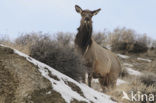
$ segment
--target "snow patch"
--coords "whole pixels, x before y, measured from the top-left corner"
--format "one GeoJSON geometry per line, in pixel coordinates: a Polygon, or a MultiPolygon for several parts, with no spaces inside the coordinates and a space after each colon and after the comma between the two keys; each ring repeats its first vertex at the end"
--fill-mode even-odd
{"type": "Polygon", "coordinates": [[[142,74],[142,73],[131,68],[127,67],[126,66],[127,71],[130,75],[141,76],[142,74]]]}
{"type": "Polygon", "coordinates": [[[141,58],[137,58],[137,60],[146,61],[144,62],[149,62],[149,63],[153,60],[141,58]]]}
{"type": "Polygon", "coordinates": [[[99,79],[92,79],[92,82],[97,83],[99,83],[99,79]]]}
{"type": "Polygon", "coordinates": [[[117,54],[120,58],[127,59],[129,59],[129,56],[125,55],[117,54]]]}
{"type": "Polygon", "coordinates": [[[106,48],[109,50],[113,49],[112,48],[111,45],[108,44],[107,46],[106,44],[106,48]]]}
{"type": "Polygon", "coordinates": [[[45,94],[51,94],[51,91],[50,91],[45,94]]]}
{"type": "Polygon", "coordinates": [[[128,63],[123,63],[124,66],[133,67],[133,65],[128,63]]]}
{"type": "Polygon", "coordinates": [[[117,85],[116,83],[117,86],[122,84],[126,84],[129,83],[123,80],[119,79],[117,81],[117,85]]]}

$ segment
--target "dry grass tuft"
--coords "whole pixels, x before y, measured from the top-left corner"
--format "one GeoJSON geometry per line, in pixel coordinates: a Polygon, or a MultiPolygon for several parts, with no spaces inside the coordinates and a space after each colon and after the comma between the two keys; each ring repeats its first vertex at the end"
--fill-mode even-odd
{"type": "MultiPolygon", "coordinates": [[[[133,102],[123,99],[122,100],[123,95],[123,91],[127,93],[130,98],[131,98],[131,93],[133,92],[135,94],[139,92],[142,94],[148,94],[146,95],[151,94],[156,94],[156,87],[152,85],[148,86],[143,83],[140,79],[136,78],[132,78],[130,82],[127,84],[123,84],[114,89],[108,92],[110,93],[107,93],[117,100],[119,102],[127,103],[131,103],[133,102]]],[[[139,102],[135,102],[138,103],[147,103],[147,101],[141,101],[139,102]]],[[[135,103],[134,101],[133,103],[135,103]]],[[[153,103],[152,101],[151,103],[153,103]]]]}
{"type": "Polygon", "coordinates": [[[152,73],[147,73],[143,75],[139,78],[141,82],[145,84],[147,86],[152,86],[152,85],[156,87],[156,75],[152,73]]]}

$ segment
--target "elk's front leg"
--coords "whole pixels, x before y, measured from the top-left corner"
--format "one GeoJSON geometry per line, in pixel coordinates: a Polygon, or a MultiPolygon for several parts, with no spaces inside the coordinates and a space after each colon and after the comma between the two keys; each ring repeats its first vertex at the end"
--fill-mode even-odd
{"type": "Polygon", "coordinates": [[[92,75],[92,73],[89,73],[88,76],[88,86],[91,87],[92,75]]]}

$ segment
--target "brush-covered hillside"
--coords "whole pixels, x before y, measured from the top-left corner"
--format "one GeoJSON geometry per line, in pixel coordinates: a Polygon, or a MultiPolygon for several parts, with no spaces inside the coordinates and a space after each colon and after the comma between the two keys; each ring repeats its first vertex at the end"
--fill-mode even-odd
{"type": "Polygon", "coordinates": [[[86,85],[82,83],[80,83],[61,73],[52,68],[47,65],[36,60],[14,49],[1,45],[0,48],[0,103],[116,103],[112,101],[110,96],[94,90],[94,89],[90,88],[86,85]]]}
{"type": "Polygon", "coordinates": [[[13,41],[8,40],[4,39],[0,39],[0,43],[8,46],[9,47],[1,46],[0,47],[0,103],[110,103],[114,102],[123,103],[155,103],[156,101],[156,41],[142,34],[138,35],[134,30],[123,28],[118,28],[111,32],[105,31],[101,33],[97,33],[93,34],[93,37],[97,43],[103,47],[103,48],[108,49],[116,54],[120,60],[122,67],[122,71],[119,76],[117,82],[116,87],[112,89],[108,89],[104,94],[97,79],[93,79],[92,84],[92,89],[87,86],[85,73],[91,70],[85,64],[85,60],[75,51],[74,46],[74,35],[69,33],[57,33],[55,37],[48,34],[38,33],[33,33],[22,35],[17,38],[13,41]],[[135,95],[135,98],[132,97],[135,95]]]}

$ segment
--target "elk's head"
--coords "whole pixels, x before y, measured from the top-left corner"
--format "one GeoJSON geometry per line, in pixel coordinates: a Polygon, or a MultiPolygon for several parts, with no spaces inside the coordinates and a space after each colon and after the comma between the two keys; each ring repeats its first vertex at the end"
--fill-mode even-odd
{"type": "Polygon", "coordinates": [[[78,13],[80,13],[81,17],[82,17],[81,22],[82,23],[87,25],[88,24],[92,23],[92,17],[98,13],[101,9],[93,10],[95,11],[87,10],[83,10],[77,5],[75,5],[75,8],[78,13]]]}

